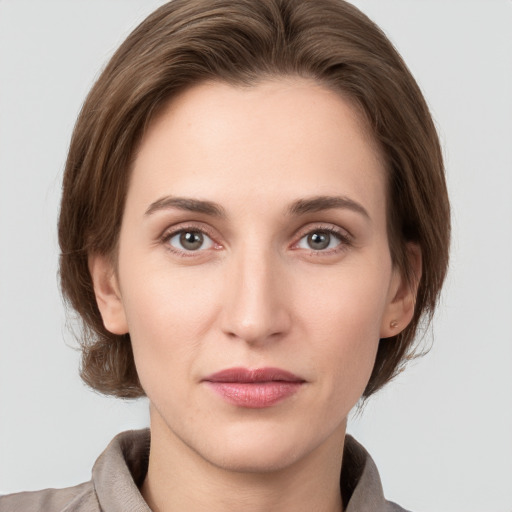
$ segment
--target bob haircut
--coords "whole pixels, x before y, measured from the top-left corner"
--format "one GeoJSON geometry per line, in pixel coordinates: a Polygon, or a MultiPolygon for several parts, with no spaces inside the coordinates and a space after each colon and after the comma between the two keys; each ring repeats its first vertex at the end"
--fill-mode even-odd
{"type": "Polygon", "coordinates": [[[89,386],[103,393],[132,399],[144,395],[137,374],[129,335],[114,335],[105,329],[97,304],[88,265],[88,255],[96,253],[110,256],[115,267],[118,240],[132,163],[143,133],[157,112],[180,91],[205,81],[219,81],[237,86],[252,86],[264,80],[282,77],[301,77],[311,79],[348,99],[360,113],[380,151],[387,169],[387,229],[392,260],[412,285],[418,285],[414,316],[410,324],[394,337],[380,340],[373,372],[362,397],[367,398],[396,375],[414,354],[413,340],[421,321],[431,319],[447,269],[450,232],[450,214],[440,144],[429,110],[418,86],[394,47],[380,29],[354,6],[342,0],[174,0],[158,8],[130,34],[111,59],[88,95],[74,129],[65,169],[59,226],[61,288],[66,299],[83,321],[81,377],[89,386]],[[422,276],[414,276],[408,255],[410,241],[421,248],[422,276]]]}

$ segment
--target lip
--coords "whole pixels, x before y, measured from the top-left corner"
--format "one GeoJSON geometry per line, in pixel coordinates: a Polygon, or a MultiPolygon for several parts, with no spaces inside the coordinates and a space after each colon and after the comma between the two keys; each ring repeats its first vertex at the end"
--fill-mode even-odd
{"type": "Polygon", "coordinates": [[[223,370],[210,375],[203,380],[209,387],[229,403],[240,407],[251,408],[263,408],[272,406],[290,397],[299,391],[305,380],[287,371],[277,368],[267,368],[249,369],[238,367],[223,370]]]}

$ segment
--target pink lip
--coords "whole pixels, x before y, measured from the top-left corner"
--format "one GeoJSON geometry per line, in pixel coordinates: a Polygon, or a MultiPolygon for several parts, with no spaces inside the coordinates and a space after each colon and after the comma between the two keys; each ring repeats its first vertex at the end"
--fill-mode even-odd
{"type": "Polygon", "coordinates": [[[297,392],[305,381],[290,372],[276,368],[263,368],[251,370],[243,368],[231,368],[213,374],[202,380],[229,403],[246,408],[262,408],[271,406],[289,397],[297,392]]]}

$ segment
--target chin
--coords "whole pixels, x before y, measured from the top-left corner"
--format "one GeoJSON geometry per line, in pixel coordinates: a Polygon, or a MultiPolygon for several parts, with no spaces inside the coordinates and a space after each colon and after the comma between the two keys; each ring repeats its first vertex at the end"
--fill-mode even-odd
{"type": "Polygon", "coordinates": [[[329,435],[318,432],[313,434],[305,429],[282,428],[286,426],[269,425],[264,428],[229,429],[232,430],[221,437],[222,441],[209,445],[203,445],[200,455],[215,466],[227,471],[231,471],[243,473],[270,473],[282,471],[296,464],[305,459],[327,442],[329,435]]]}
{"type": "Polygon", "coordinates": [[[254,443],[254,446],[247,446],[247,442],[243,442],[243,446],[231,446],[221,450],[216,450],[215,453],[202,454],[211,464],[219,468],[227,471],[243,473],[273,473],[281,471],[291,466],[301,458],[301,451],[282,445],[280,447],[272,446],[262,446],[254,443]]]}

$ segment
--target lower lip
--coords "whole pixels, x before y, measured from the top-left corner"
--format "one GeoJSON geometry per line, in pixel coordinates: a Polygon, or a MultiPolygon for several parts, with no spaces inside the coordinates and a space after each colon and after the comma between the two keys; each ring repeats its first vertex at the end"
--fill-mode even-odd
{"type": "Polygon", "coordinates": [[[301,388],[302,382],[277,381],[249,383],[233,382],[214,382],[208,381],[209,386],[217,393],[228,402],[234,405],[247,408],[263,408],[271,406],[282,401],[296,393],[301,388]]]}

